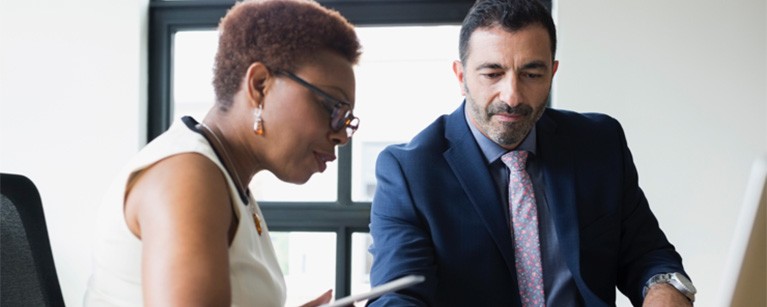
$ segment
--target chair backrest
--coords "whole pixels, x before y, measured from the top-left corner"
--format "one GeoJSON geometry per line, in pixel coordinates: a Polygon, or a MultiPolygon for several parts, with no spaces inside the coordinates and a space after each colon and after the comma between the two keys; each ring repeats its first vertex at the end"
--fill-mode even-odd
{"type": "Polygon", "coordinates": [[[0,173],[0,306],[65,306],[52,254],[44,215],[39,193],[33,182],[27,178],[20,175],[0,173]]]}

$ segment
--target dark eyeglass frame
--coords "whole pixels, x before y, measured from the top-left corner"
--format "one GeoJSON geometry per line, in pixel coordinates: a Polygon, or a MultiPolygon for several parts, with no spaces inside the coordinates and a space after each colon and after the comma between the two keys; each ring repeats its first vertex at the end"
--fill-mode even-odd
{"type": "Polygon", "coordinates": [[[281,70],[276,70],[275,74],[287,76],[289,78],[323,98],[319,103],[330,113],[330,126],[333,131],[338,131],[345,129],[348,137],[351,138],[358,128],[360,119],[352,114],[350,103],[337,99],[319,88],[289,71],[281,70]],[[328,102],[332,104],[332,106],[328,104],[328,102]]]}

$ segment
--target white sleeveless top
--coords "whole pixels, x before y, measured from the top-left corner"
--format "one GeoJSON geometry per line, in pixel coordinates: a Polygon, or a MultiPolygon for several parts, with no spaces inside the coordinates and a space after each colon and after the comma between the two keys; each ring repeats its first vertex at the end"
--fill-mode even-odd
{"type": "Polygon", "coordinates": [[[230,176],[206,139],[199,133],[190,129],[196,123],[188,117],[187,123],[177,119],[170,129],[145,146],[121,173],[106,194],[98,214],[98,227],[94,249],[92,273],[89,280],[84,301],[85,306],[143,306],[141,271],[142,242],[132,233],[125,222],[124,211],[124,197],[127,183],[131,176],[160,160],[177,154],[195,152],[207,157],[217,165],[226,178],[234,205],[233,209],[239,221],[233,240],[229,248],[229,269],[232,306],[283,306],[285,302],[285,281],[277,261],[266,223],[260,218],[262,231],[260,236],[248,207],[253,206],[258,217],[263,216],[253,197],[249,196],[249,206],[243,202],[230,176]]]}

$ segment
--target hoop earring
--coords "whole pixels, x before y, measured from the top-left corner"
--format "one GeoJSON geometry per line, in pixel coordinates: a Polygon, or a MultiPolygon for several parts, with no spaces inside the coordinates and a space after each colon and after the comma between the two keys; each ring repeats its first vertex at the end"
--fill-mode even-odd
{"type": "Polygon", "coordinates": [[[255,120],[253,130],[254,128],[255,134],[260,136],[264,134],[264,131],[262,119],[262,113],[263,109],[262,108],[262,104],[258,104],[260,105],[255,109],[254,114],[255,120]]]}

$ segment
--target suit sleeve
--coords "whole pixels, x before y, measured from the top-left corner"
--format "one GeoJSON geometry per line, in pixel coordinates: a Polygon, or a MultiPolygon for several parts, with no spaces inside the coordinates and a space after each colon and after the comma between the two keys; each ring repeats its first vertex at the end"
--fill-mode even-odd
{"type": "Polygon", "coordinates": [[[367,306],[427,306],[434,305],[434,291],[437,283],[434,250],[428,227],[414,202],[408,181],[420,178],[408,178],[400,162],[389,148],[379,155],[376,166],[377,186],[371,209],[370,229],[373,243],[369,250],[374,257],[371,272],[371,286],[376,286],[403,276],[411,274],[424,275],[425,281],[414,286],[369,301],[367,306]]]}
{"type": "Polygon", "coordinates": [[[621,236],[618,282],[618,287],[631,301],[634,306],[641,306],[643,301],[642,290],[647,280],[655,274],[671,272],[680,272],[687,275],[682,266],[682,260],[661,229],[656,218],[650,209],[647,199],[638,184],[638,175],[630,152],[626,143],[626,139],[622,128],[618,125],[623,157],[623,168],[624,179],[622,193],[623,197],[621,236]]]}

